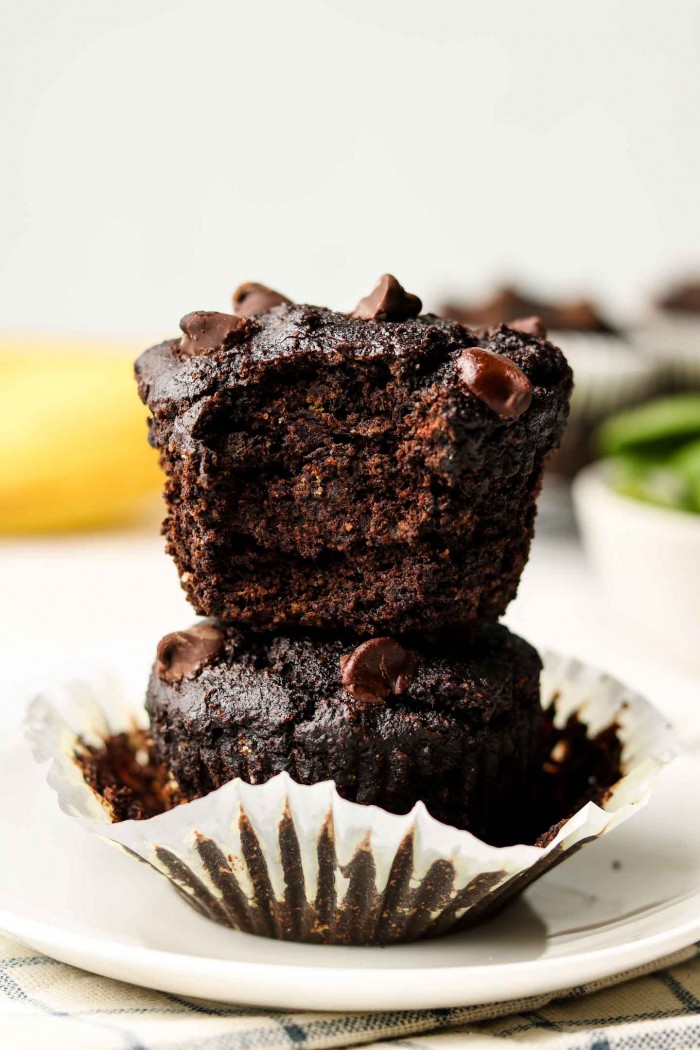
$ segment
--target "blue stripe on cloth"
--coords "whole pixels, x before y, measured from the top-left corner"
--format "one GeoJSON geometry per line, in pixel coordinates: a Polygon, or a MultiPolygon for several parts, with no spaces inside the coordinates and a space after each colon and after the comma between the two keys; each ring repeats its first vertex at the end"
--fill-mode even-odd
{"type": "Polygon", "coordinates": [[[696,1050],[700,1045],[700,1026],[694,1025],[690,1027],[685,1027],[674,1030],[652,1031],[615,1035],[602,1033],[598,1044],[589,1044],[587,1048],[578,1043],[572,1045],[565,1050],[696,1050]]]}
{"type": "Polygon", "coordinates": [[[661,971],[651,976],[660,983],[670,990],[681,1005],[689,1012],[695,1013],[700,1012],[700,1001],[671,974],[666,971],[661,971]]]}
{"type": "MultiPolygon", "coordinates": [[[[185,1042],[176,1040],[169,1044],[158,1043],[158,1050],[277,1050],[283,1041],[289,1048],[300,1046],[299,1042],[295,1042],[276,1025],[255,1029],[251,1031],[222,1033],[194,1040],[190,1038],[185,1042]]],[[[345,1046],[351,1046],[353,1042],[351,1038],[345,1046]]]]}
{"type": "Polygon", "coordinates": [[[173,993],[159,991],[157,994],[172,1003],[189,1009],[194,1013],[217,1017],[252,1017],[269,1016],[271,1020],[277,1017],[280,1011],[264,1009],[260,1007],[237,1004],[234,1006],[226,1005],[173,993]]]}
{"type": "Polygon", "coordinates": [[[401,1048],[401,1050],[425,1050],[425,1046],[408,1040],[395,1040],[391,1039],[391,1050],[395,1048],[401,1048]]]}
{"type": "MultiPolygon", "coordinates": [[[[678,1019],[687,1015],[674,1009],[628,1013],[623,1015],[589,1016],[582,1018],[568,1019],[560,1023],[555,1029],[562,1032],[579,1028],[588,1028],[601,1029],[607,1026],[614,1026],[626,1024],[632,1024],[645,1021],[655,1021],[675,1018],[678,1019]]],[[[509,1027],[509,1033],[518,1034],[529,1031],[536,1027],[546,1027],[538,1025],[534,1019],[535,1014],[512,1014],[513,1019],[530,1018],[523,1023],[509,1027]]],[[[547,1030],[553,1030],[549,1026],[547,1030]]]]}
{"type": "Polygon", "coordinates": [[[283,1029],[294,1045],[302,1045],[307,1039],[306,1031],[303,1027],[296,1023],[289,1024],[283,1024],[283,1029]]]}
{"type": "MultiPolygon", "coordinates": [[[[212,1050],[315,1050],[331,1047],[350,1047],[381,1040],[388,1050],[439,1050],[442,1032],[469,1035],[485,1045],[489,1041],[537,1044],[538,1040],[555,1038],[558,1046],[566,1046],[566,1050],[689,1050],[700,1047],[699,998],[693,993],[698,991],[697,947],[693,952],[673,956],[675,969],[639,975],[640,982],[655,977],[661,1009],[653,1010],[655,1000],[648,985],[643,995],[615,1001],[596,998],[595,991],[611,986],[608,982],[597,982],[566,992],[545,1003],[545,997],[534,997],[527,1002],[504,1004],[503,1012],[512,1011],[510,1019],[500,1019],[497,1011],[475,1018],[473,1008],[442,1009],[317,1016],[249,1007],[228,1006],[169,993],[151,992],[145,999],[149,1006],[91,1008],[89,991],[76,999],[81,1007],[65,1011],[49,1007],[37,997],[43,988],[40,969],[64,965],[38,955],[14,956],[0,962],[0,998],[13,1003],[24,1002],[56,1021],[56,1046],[61,1046],[61,1033],[73,1021],[83,1024],[98,1047],[100,1030],[123,1045],[123,1050],[212,1050]],[[566,1000],[593,995],[587,1010],[575,1018],[567,1017],[566,1000]],[[144,1015],[164,1015],[173,1027],[157,1038],[156,1020],[139,1028],[139,1019],[144,1015]],[[178,1037],[177,1021],[179,1015],[198,1034],[178,1037]],[[30,995],[21,985],[22,969],[36,971],[26,977],[30,995]],[[116,1021],[131,1016],[134,1031],[116,1021]],[[635,1002],[648,1009],[642,1011],[624,1010],[635,1002]],[[597,1015],[612,1005],[621,1013],[597,1015]],[[229,1031],[221,1031],[228,1017],[232,1023],[229,1031]]],[[[59,989],[50,993],[51,1000],[61,1004],[60,987],[47,972],[45,987],[59,989]]],[[[66,968],[65,980],[70,980],[70,968],[66,968]]],[[[614,983],[626,979],[623,973],[614,983]]]]}
{"type": "Polygon", "coordinates": [[[82,1024],[89,1025],[111,1032],[124,1041],[124,1050],[148,1050],[129,1030],[120,1026],[102,1021],[92,1020],[67,1011],[60,1011],[47,1006],[40,1000],[29,995],[7,972],[7,967],[4,963],[0,965],[0,992],[4,992],[12,1001],[21,1001],[38,1008],[42,1013],[57,1018],[69,1018],[82,1024]]]}
{"type": "MultiPolygon", "coordinates": [[[[209,1016],[224,1016],[239,1015],[239,1009],[237,1006],[234,1011],[229,1007],[215,1005],[179,996],[173,993],[163,992],[162,995],[170,1002],[176,1005],[182,1006],[197,1014],[203,1014],[209,1016]]],[[[252,1011],[257,1015],[260,1011],[256,1010],[252,1011]]]]}
{"type": "Polygon", "coordinates": [[[533,1026],[538,1026],[546,1030],[555,1031],[561,1031],[566,1030],[562,1025],[547,1018],[540,1011],[527,1011],[522,1014],[523,1017],[531,1019],[533,1026]]]}
{"type": "Polygon", "coordinates": [[[2,961],[0,965],[3,969],[19,968],[26,966],[34,966],[43,965],[55,966],[62,965],[57,960],[44,956],[25,956],[23,957],[12,957],[2,961]]]}

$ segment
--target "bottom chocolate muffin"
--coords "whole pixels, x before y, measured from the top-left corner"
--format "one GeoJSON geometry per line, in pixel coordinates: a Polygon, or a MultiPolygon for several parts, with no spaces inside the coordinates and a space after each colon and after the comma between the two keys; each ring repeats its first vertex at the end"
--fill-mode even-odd
{"type": "Polygon", "coordinates": [[[334,779],[339,794],[350,801],[378,805],[393,813],[406,813],[421,799],[436,819],[494,842],[528,784],[537,758],[541,723],[539,686],[540,658],[530,645],[500,625],[483,625],[468,647],[456,643],[407,648],[390,639],[374,639],[356,647],[340,640],[305,636],[259,636],[207,621],[162,639],[147,696],[155,757],[170,770],[185,801],[199,797],[237,777],[251,784],[261,784],[283,770],[301,785],[334,779]]]}
{"type": "MultiPolygon", "coordinates": [[[[156,762],[147,727],[130,688],[121,692],[114,678],[76,683],[34,699],[26,718],[26,734],[38,762],[51,761],[49,780],[64,809],[85,829],[154,869],[193,909],[223,925],[263,936],[310,943],[374,945],[407,942],[459,930],[485,920],[569,855],[616,828],[646,804],[659,771],[680,749],[665,717],[631,689],[578,661],[548,652],[541,678],[542,724],[533,774],[534,790],[521,796],[520,821],[512,838],[487,844],[466,832],[432,820],[423,805],[407,816],[345,801],[330,782],[306,786],[284,772],[252,787],[238,778],[185,805],[165,766],[156,762]]],[[[353,699],[364,693],[365,712],[377,693],[399,688],[410,694],[411,662],[399,648],[382,644],[343,664],[342,672],[353,699]]],[[[183,681],[203,665],[221,665],[229,640],[213,625],[205,625],[161,645],[160,674],[183,681]]],[[[492,661],[497,664],[508,650],[519,661],[529,648],[505,632],[489,630],[492,661]]],[[[464,660],[481,696],[488,694],[487,656],[464,660]]],[[[419,654],[434,679],[438,660],[419,654]]],[[[463,695],[473,689],[461,677],[463,695]]],[[[421,678],[419,663],[412,682],[421,678]]]]}

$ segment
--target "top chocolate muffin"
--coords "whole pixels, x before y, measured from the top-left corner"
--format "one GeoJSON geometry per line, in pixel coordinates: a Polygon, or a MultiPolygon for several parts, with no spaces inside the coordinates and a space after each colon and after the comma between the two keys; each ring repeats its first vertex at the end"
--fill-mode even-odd
{"type": "Polygon", "coordinates": [[[262,631],[298,626],[351,631],[365,636],[453,630],[500,617],[514,595],[528,552],[544,459],[563,434],[572,383],[570,370],[560,350],[530,332],[539,330],[530,318],[519,330],[502,326],[481,337],[458,323],[420,314],[421,303],[387,274],[351,315],[291,302],[261,285],[243,285],[234,295],[234,314],[197,311],[181,320],[182,336],[148,349],[135,365],[140,395],[152,414],[149,433],[167,475],[165,535],[188,596],[197,612],[262,631]]]}

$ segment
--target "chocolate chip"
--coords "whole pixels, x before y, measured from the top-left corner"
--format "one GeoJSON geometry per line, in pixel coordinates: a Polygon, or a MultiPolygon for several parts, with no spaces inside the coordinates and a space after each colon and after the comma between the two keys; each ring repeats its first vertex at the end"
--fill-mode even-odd
{"type": "Polygon", "coordinates": [[[160,679],[169,683],[180,682],[183,678],[190,679],[195,678],[203,668],[214,661],[223,648],[224,638],[220,629],[212,623],[198,624],[187,630],[171,633],[162,638],[157,647],[156,671],[160,679]]]}
{"type": "Polygon", "coordinates": [[[532,316],[523,317],[507,322],[507,327],[518,332],[541,339],[546,339],[547,335],[547,330],[541,318],[537,315],[530,315],[532,316]]]}
{"type": "Polygon", "coordinates": [[[352,317],[364,320],[402,321],[418,316],[422,308],[421,300],[417,296],[406,292],[396,278],[389,274],[385,274],[379,280],[376,286],[370,295],[362,299],[351,315],[352,317]]]}
{"type": "Polygon", "coordinates": [[[462,379],[470,391],[502,419],[515,419],[527,410],[532,400],[532,386],[529,380],[518,366],[507,358],[484,348],[471,347],[462,351],[457,365],[462,379]]]}
{"type": "Polygon", "coordinates": [[[232,301],[235,314],[242,317],[249,317],[262,312],[266,312],[279,305],[292,303],[289,299],[263,284],[255,282],[247,282],[238,286],[233,294],[232,301]]]}
{"type": "Polygon", "coordinates": [[[180,327],[184,333],[180,343],[180,357],[189,358],[229,346],[245,338],[249,330],[249,324],[243,317],[212,311],[194,311],[181,319],[180,327]]]}
{"type": "Polygon", "coordinates": [[[362,644],[351,653],[340,657],[343,687],[361,702],[373,704],[381,703],[390,693],[397,695],[406,690],[416,669],[416,656],[389,637],[370,639],[362,644]]]}

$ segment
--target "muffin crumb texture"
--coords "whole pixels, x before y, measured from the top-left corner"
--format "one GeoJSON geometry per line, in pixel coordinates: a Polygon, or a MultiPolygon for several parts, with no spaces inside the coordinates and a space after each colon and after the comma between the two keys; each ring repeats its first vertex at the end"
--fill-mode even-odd
{"type": "Polygon", "coordinates": [[[183,586],[197,613],[265,632],[298,628],[354,632],[358,639],[463,630],[500,617],[515,594],[529,549],[544,462],[564,431],[572,383],[570,370],[558,348],[528,331],[500,327],[484,335],[430,314],[416,316],[421,303],[388,274],[351,315],[294,303],[257,283],[243,286],[234,294],[234,307],[246,315],[194,311],[182,320],[183,338],[156,345],[141,356],[136,367],[140,394],[151,413],[150,435],[167,477],[165,534],[183,586]]]}

